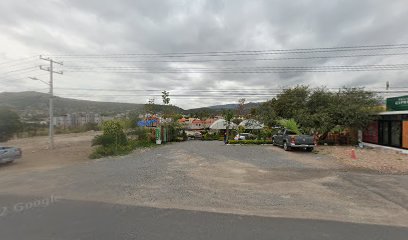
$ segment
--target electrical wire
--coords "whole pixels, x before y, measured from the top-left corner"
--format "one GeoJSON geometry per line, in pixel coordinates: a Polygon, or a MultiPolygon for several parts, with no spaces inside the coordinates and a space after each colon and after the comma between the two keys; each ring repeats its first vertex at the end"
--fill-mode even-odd
{"type": "Polygon", "coordinates": [[[0,62],[0,65],[7,65],[11,63],[13,63],[19,61],[21,62],[22,61],[30,59],[31,62],[31,59],[37,56],[38,55],[33,55],[35,56],[26,57],[12,60],[4,61],[5,62],[0,62]]]}
{"type": "Polygon", "coordinates": [[[287,49],[261,50],[249,50],[227,51],[218,51],[196,52],[162,53],[127,53],[105,54],[76,54],[46,55],[52,57],[65,57],[67,58],[72,57],[76,58],[80,57],[84,58],[113,57],[136,56],[151,57],[180,57],[203,56],[214,56],[237,55],[251,55],[274,54],[290,54],[317,53],[328,52],[351,51],[356,51],[379,50],[400,49],[404,49],[408,48],[408,44],[384,44],[382,45],[373,45],[351,46],[335,47],[321,48],[309,48],[287,49]]]}

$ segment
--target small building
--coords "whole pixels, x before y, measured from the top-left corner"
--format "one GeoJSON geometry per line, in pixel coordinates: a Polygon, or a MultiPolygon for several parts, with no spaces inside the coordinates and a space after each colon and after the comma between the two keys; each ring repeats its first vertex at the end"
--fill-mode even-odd
{"type": "Polygon", "coordinates": [[[237,127],[238,126],[235,123],[231,122],[230,121],[229,126],[226,120],[222,119],[217,119],[209,128],[212,130],[226,130],[227,126],[228,126],[229,129],[236,129],[237,127]]]}
{"type": "Polygon", "coordinates": [[[399,148],[408,149],[408,96],[403,96],[399,97],[389,98],[386,101],[386,107],[387,111],[378,114],[378,119],[370,124],[363,132],[363,142],[371,143],[386,146],[394,147],[399,148]]]}
{"type": "Polygon", "coordinates": [[[204,120],[204,127],[205,129],[209,129],[209,127],[217,120],[213,118],[208,118],[204,120]]]}
{"type": "Polygon", "coordinates": [[[194,130],[203,130],[205,126],[204,125],[204,121],[199,119],[194,119],[189,125],[189,129],[194,130]]]}
{"type": "Polygon", "coordinates": [[[259,130],[263,128],[265,126],[262,123],[254,119],[245,119],[238,125],[244,127],[245,129],[252,130],[259,130]]]}

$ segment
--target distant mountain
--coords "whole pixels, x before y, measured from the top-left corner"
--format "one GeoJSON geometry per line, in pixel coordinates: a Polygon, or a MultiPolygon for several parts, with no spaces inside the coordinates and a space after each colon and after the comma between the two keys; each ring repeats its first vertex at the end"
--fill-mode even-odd
{"type": "MultiPolygon", "coordinates": [[[[120,103],[114,102],[103,102],[65,98],[55,96],[54,101],[54,113],[56,116],[75,112],[93,112],[105,115],[115,115],[119,113],[123,113],[127,111],[131,111],[143,113],[145,104],[120,103]]],[[[4,92],[0,93],[0,107],[7,107],[16,111],[22,116],[27,117],[34,117],[39,118],[48,116],[48,106],[49,98],[48,94],[31,91],[27,91],[25,92],[4,92]]],[[[213,115],[222,113],[226,109],[237,109],[238,104],[231,104],[217,105],[201,108],[185,110],[176,106],[170,106],[158,105],[156,104],[152,110],[156,112],[163,112],[167,109],[174,113],[187,114],[207,113],[213,115]]],[[[248,113],[253,107],[258,107],[260,103],[247,103],[244,108],[248,113]]]]}
{"type": "MultiPolygon", "coordinates": [[[[203,113],[203,112],[211,114],[220,114],[225,110],[235,110],[238,108],[238,104],[225,104],[221,105],[215,105],[207,107],[197,108],[186,110],[188,112],[193,114],[198,113],[203,113]]],[[[252,108],[256,108],[260,106],[261,103],[257,102],[252,102],[245,104],[244,108],[246,113],[250,113],[249,112],[252,108]]]]}
{"type": "MultiPolygon", "coordinates": [[[[54,97],[55,115],[59,115],[76,112],[91,112],[100,113],[106,115],[112,115],[129,111],[143,112],[144,104],[121,103],[111,102],[99,102],[95,101],[71,99],[70,98],[54,97]]],[[[31,91],[25,92],[6,92],[0,93],[0,106],[8,107],[18,112],[22,115],[47,116],[48,112],[48,104],[49,98],[48,94],[31,91]]],[[[155,105],[156,111],[162,111],[166,108],[172,108],[173,111],[179,113],[184,113],[184,110],[175,106],[171,106],[155,105]]]]}
{"type": "Polygon", "coordinates": [[[238,106],[238,104],[226,104],[222,105],[216,105],[207,107],[207,108],[214,109],[236,109],[238,106]]]}

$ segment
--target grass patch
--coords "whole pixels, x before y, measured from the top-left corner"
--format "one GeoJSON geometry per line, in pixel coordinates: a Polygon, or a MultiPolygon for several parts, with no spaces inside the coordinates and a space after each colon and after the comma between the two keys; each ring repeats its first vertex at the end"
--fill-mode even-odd
{"type": "Polygon", "coordinates": [[[101,145],[97,146],[89,156],[89,158],[94,159],[96,159],[108,156],[117,156],[126,155],[130,153],[134,150],[140,148],[146,148],[155,146],[156,144],[150,141],[140,140],[131,140],[125,145],[111,145],[105,146],[101,145]]]}

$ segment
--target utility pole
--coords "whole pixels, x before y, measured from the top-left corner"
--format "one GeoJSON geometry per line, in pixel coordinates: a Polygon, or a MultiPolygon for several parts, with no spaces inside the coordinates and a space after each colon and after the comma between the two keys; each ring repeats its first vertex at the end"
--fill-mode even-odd
{"type": "MultiPolygon", "coordinates": [[[[63,65],[63,63],[61,62],[54,61],[53,59],[49,58],[45,58],[40,55],[40,59],[49,62],[49,67],[40,66],[40,69],[46,71],[50,72],[50,77],[48,85],[49,85],[49,149],[54,149],[54,134],[53,113],[54,113],[53,106],[53,75],[54,73],[59,74],[63,74],[63,72],[61,71],[54,71],[53,68],[53,64],[63,65]]],[[[35,79],[33,80],[37,80],[39,79],[35,79]]]]}

